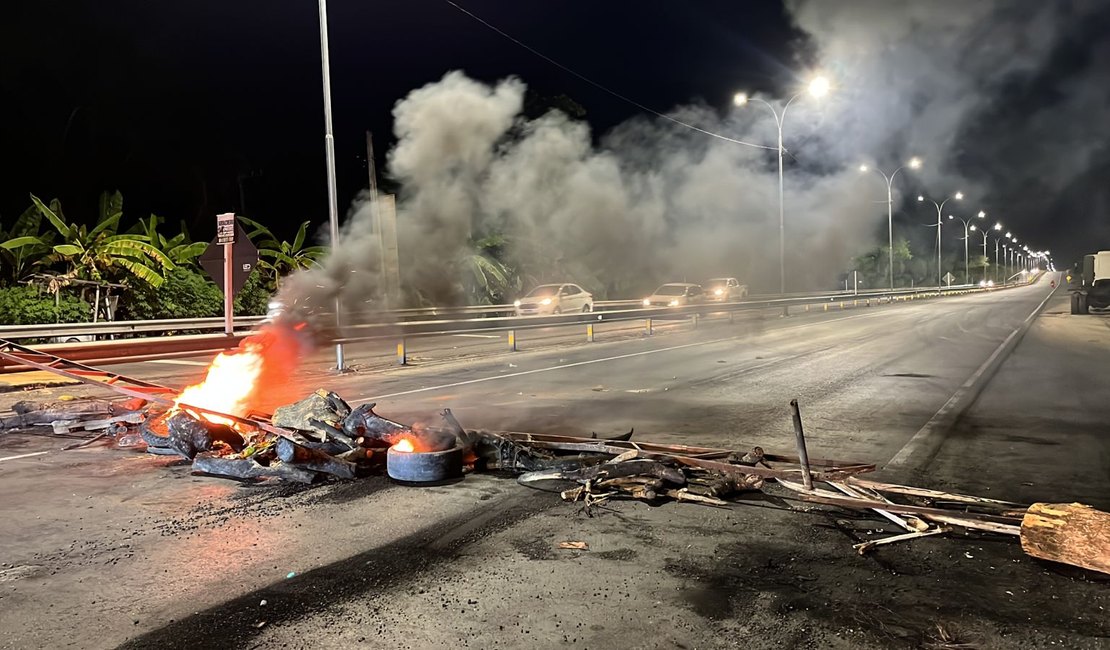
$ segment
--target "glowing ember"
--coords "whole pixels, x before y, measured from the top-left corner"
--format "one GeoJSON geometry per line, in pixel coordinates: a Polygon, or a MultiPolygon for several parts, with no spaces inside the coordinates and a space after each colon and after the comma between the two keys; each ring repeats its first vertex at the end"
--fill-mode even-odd
{"type": "Polygon", "coordinates": [[[396,451],[403,452],[414,452],[415,450],[414,446],[411,440],[407,438],[403,438],[391,447],[396,451]]]}

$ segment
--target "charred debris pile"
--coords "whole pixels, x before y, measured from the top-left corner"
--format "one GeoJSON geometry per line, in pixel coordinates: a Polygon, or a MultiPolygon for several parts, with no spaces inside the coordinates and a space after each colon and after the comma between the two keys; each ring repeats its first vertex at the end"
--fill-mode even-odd
{"type": "Polygon", "coordinates": [[[17,402],[11,415],[0,417],[0,427],[8,429],[47,426],[62,436],[90,430],[97,435],[66,450],[111,436],[119,447],[145,447],[148,453],[178,456],[191,462],[193,473],[247,480],[276,479],[310,484],[327,478],[350,479],[386,472],[403,483],[458,479],[466,471],[489,471],[516,477],[521,485],[556,492],[590,516],[617,499],[690,502],[713,507],[732,507],[731,498],[742,492],[763,491],[780,498],[865,512],[891,523],[902,532],[854,545],[860,555],[882,545],[961,530],[1017,537],[1028,555],[1110,573],[1110,514],[1079,504],[1036,503],[1029,505],[871,480],[862,476],[876,469],[873,464],[807,458],[799,408],[792,402],[798,455],[769,454],[759,447],[740,450],[654,443],[632,439],[632,432],[613,438],[559,436],[550,434],[465,429],[448,408],[441,412],[435,425],[403,424],[377,414],[373,403],[353,407],[334,393],[320,390],[297,402],[276,409],[272,416],[233,416],[183,404],[168,405],[164,402],[84,400],[49,403],[17,402]]]}

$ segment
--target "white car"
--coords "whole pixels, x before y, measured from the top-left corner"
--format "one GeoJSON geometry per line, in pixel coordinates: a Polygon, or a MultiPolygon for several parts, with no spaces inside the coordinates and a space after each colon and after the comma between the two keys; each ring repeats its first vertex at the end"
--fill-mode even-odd
{"type": "Polygon", "coordinates": [[[593,312],[594,300],[592,294],[575,284],[569,283],[539,285],[522,298],[514,301],[515,312],[517,316],[536,315],[547,315],[578,312],[593,312]]]}
{"type": "Polygon", "coordinates": [[[701,285],[686,283],[668,283],[661,286],[654,291],[652,295],[643,300],[644,307],[672,307],[703,303],[704,295],[701,285]]]}
{"type": "Polygon", "coordinates": [[[710,301],[725,302],[735,302],[743,299],[748,296],[748,286],[740,283],[737,278],[715,278],[709,280],[705,285],[706,299],[710,301]]]}

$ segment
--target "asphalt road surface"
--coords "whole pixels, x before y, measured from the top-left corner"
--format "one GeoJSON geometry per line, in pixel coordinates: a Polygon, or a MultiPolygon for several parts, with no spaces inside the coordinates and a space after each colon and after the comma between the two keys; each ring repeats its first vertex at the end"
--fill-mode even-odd
{"type": "MultiPolygon", "coordinates": [[[[590,518],[551,494],[525,489],[506,477],[471,475],[455,485],[405,488],[380,477],[318,486],[252,485],[190,475],[188,467],[140,453],[98,447],[24,457],[62,445],[46,435],[0,434],[0,542],[0,647],[283,647],[668,648],[895,647],[1106,647],[1110,633],[1110,578],[1027,558],[1014,539],[957,533],[898,544],[861,558],[850,546],[887,527],[870,517],[759,495],[740,499],[729,508],[623,502],[590,518]],[[565,540],[588,542],[587,552],[556,549],[565,540]]],[[[635,429],[637,439],[792,452],[789,399],[800,399],[812,456],[899,464],[886,472],[922,485],[1020,501],[1081,501],[1110,510],[1110,400],[1110,316],[1070,316],[1063,292],[1052,293],[1046,280],[1027,288],[779,318],[768,313],[730,323],[675,324],[648,338],[637,328],[611,332],[586,345],[582,335],[552,332],[529,350],[507,353],[501,339],[432,340],[411,367],[390,367],[383,348],[350,351],[365,369],[339,378],[326,372],[324,351],[292,379],[302,391],[327,386],[354,403],[376,401],[379,412],[402,421],[432,420],[449,405],[466,427],[602,435],[635,429]],[[1004,343],[1043,307],[1011,354],[1004,343]]],[[[178,386],[197,379],[200,365],[144,363],[114,369],[178,386]]],[[[103,394],[103,389],[64,387],[0,397],[46,399],[62,394],[103,394]]]]}

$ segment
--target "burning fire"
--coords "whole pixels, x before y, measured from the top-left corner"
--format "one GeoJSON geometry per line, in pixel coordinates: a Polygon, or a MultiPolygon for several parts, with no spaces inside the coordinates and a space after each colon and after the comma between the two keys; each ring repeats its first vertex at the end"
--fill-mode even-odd
{"type": "Polygon", "coordinates": [[[403,438],[394,444],[392,448],[397,451],[402,452],[414,452],[415,448],[412,441],[408,438],[403,438]]]}
{"type": "MultiPolygon", "coordinates": [[[[294,333],[279,327],[269,327],[244,340],[236,350],[219,354],[210,365],[204,380],[183,390],[175,401],[175,408],[194,406],[230,415],[245,417],[252,411],[261,410],[267,406],[262,397],[276,398],[281,391],[276,389],[288,384],[300,355],[300,345],[294,333]]],[[[234,420],[207,413],[194,413],[211,422],[233,426],[234,420]]]]}

